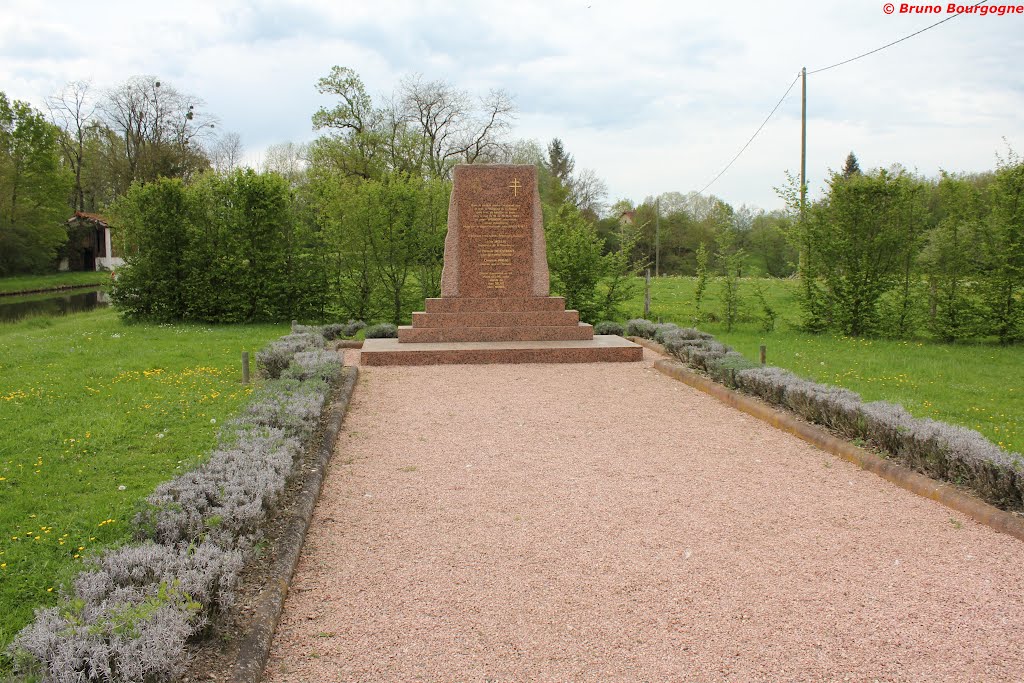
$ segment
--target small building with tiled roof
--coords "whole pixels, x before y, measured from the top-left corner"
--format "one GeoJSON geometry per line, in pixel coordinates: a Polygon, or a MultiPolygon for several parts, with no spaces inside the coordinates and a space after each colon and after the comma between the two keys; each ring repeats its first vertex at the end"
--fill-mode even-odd
{"type": "Polygon", "coordinates": [[[87,271],[112,270],[124,264],[124,259],[114,253],[110,226],[106,219],[97,214],[78,211],[66,221],[69,238],[64,257],[60,260],[59,271],[87,271]]]}

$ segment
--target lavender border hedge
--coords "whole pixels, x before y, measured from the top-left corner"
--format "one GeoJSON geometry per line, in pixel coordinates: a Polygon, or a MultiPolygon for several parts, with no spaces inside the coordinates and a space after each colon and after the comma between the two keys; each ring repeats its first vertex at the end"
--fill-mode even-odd
{"type": "Polygon", "coordinates": [[[230,606],[244,561],[261,537],[261,526],[295,472],[297,457],[312,444],[325,402],[342,370],[338,356],[323,349],[325,338],[321,328],[302,328],[270,344],[256,356],[260,375],[265,378],[240,416],[220,431],[219,444],[199,467],[157,487],[145,501],[134,521],[136,543],[107,551],[91,559],[56,607],[37,610],[35,620],[21,631],[9,647],[18,674],[58,683],[88,681],[156,682],[173,680],[183,669],[186,641],[202,633],[214,615],[230,606]]]}
{"type": "Polygon", "coordinates": [[[759,366],[707,334],[695,329],[637,319],[627,322],[627,333],[656,341],[683,363],[705,372],[715,380],[792,411],[807,420],[827,427],[848,439],[861,439],[911,468],[936,479],[967,487],[985,501],[1005,510],[1024,511],[1024,455],[1002,450],[975,430],[925,418],[915,418],[899,405],[881,401],[864,403],[857,393],[845,389],[808,381],[780,368],[759,366]]]}

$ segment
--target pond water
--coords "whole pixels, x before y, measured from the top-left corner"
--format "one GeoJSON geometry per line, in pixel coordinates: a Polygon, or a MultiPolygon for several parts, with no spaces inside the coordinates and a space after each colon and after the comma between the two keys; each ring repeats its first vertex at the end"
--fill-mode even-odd
{"type": "Polygon", "coordinates": [[[53,316],[88,311],[98,308],[108,306],[110,302],[109,295],[101,289],[79,290],[57,294],[43,294],[15,297],[0,297],[0,323],[13,322],[28,316],[53,316]]]}

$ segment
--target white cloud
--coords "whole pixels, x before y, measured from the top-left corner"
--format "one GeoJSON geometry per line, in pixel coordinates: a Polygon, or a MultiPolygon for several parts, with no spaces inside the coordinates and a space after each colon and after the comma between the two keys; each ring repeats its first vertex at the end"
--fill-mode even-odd
{"type": "MultiPolygon", "coordinates": [[[[403,75],[417,72],[480,93],[500,87],[515,95],[521,111],[515,134],[543,142],[560,136],[581,167],[592,168],[607,181],[613,195],[638,200],[654,192],[699,190],[717,174],[747,140],[802,66],[815,70],[885,44],[945,17],[885,15],[877,1],[684,3],[616,0],[473,2],[218,2],[214,6],[194,0],[152,6],[118,0],[83,9],[78,2],[13,0],[0,16],[0,81],[8,95],[37,104],[67,81],[90,77],[99,90],[141,73],[155,74],[182,90],[202,97],[226,130],[237,131],[253,160],[273,142],[310,140],[310,115],[328,100],[315,93],[315,82],[336,63],[356,69],[375,98],[390,93],[403,75]]],[[[867,168],[899,162],[928,175],[942,169],[975,171],[991,168],[1004,138],[1024,146],[1024,78],[1016,65],[1024,51],[1024,16],[962,16],[877,54],[808,78],[808,175],[812,193],[821,188],[828,167],[837,168],[852,148],[867,168]]],[[[711,190],[734,204],[779,205],[771,187],[782,183],[784,170],[799,170],[799,83],[760,136],[711,190]]]]}

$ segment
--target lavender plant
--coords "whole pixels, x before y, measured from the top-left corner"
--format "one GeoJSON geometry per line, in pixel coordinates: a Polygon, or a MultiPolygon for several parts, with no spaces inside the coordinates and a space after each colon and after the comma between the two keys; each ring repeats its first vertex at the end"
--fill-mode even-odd
{"type": "Polygon", "coordinates": [[[391,323],[379,323],[365,328],[364,335],[366,339],[379,338],[392,338],[397,337],[397,327],[391,323]]]}
{"type": "Polygon", "coordinates": [[[349,320],[343,327],[342,332],[342,336],[349,338],[354,337],[358,332],[366,327],[366,323],[361,320],[349,320]]]}
{"type": "Polygon", "coordinates": [[[664,344],[664,336],[665,334],[679,329],[674,323],[656,323],[654,326],[653,340],[660,344],[664,344]]]}
{"type": "Polygon", "coordinates": [[[331,383],[341,370],[336,355],[323,351],[324,337],[314,328],[302,328],[276,341],[258,355],[267,380],[259,387],[243,414],[219,434],[219,444],[198,468],[158,486],[135,517],[136,536],[142,542],[105,552],[74,580],[72,590],[57,607],[37,610],[36,619],[19,634],[9,648],[20,675],[51,681],[168,681],[178,674],[186,641],[202,630],[212,615],[230,606],[245,556],[260,536],[264,520],[283,492],[294,471],[297,457],[315,432],[331,383]]]}
{"type": "MultiPolygon", "coordinates": [[[[296,353],[313,349],[323,348],[324,340],[322,335],[309,331],[294,332],[275,341],[256,354],[256,358],[259,377],[266,379],[277,379],[288,366],[296,353]]],[[[313,328],[303,328],[309,330],[313,328]]]]}
{"type": "Polygon", "coordinates": [[[653,339],[656,329],[654,322],[644,319],[632,319],[627,321],[625,330],[627,336],[637,336],[649,339],[653,339]]]}
{"type": "Polygon", "coordinates": [[[917,470],[935,478],[954,482],[969,487],[987,501],[1007,509],[1024,509],[1024,455],[1004,452],[976,431],[931,420],[914,418],[900,406],[881,402],[864,404],[859,395],[849,390],[808,381],[780,368],[758,366],[707,334],[691,328],[680,328],[671,324],[656,324],[640,319],[627,322],[627,334],[656,339],[669,353],[690,366],[705,372],[718,382],[728,384],[796,413],[807,420],[827,427],[848,438],[864,440],[917,470]]]}
{"type": "Polygon", "coordinates": [[[594,325],[594,333],[598,335],[617,335],[622,336],[624,332],[624,329],[622,325],[614,321],[601,321],[594,325]]]}

